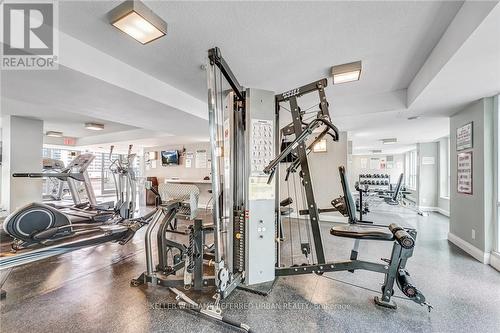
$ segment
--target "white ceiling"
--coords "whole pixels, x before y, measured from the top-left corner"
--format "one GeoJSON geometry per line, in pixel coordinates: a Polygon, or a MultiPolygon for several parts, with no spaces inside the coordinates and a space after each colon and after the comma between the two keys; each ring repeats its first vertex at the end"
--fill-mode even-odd
{"type": "Polygon", "coordinates": [[[382,148],[387,153],[403,151],[416,142],[434,141],[449,132],[448,116],[471,101],[500,91],[500,71],[497,66],[500,55],[499,39],[490,37],[499,34],[500,10],[493,2],[428,2],[172,2],[145,1],[150,8],[169,23],[168,36],[143,46],[114,28],[106,21],[106,13],[118,3],[107,1],[60,2],[60,57],[62,65],[58,71],[22,71],[2,73],[2,98],[35,106],[38,117],[50,119],[49,124],[57,126],[53,116],[61,113],[80,124],[83,117],[92,117],[106,122],[122,124],[123,128],[115,127],[113,132],[80,140],[82,145],[96,145],[117,141],[118,137],[146,146],[174,140],[173,135],[189,141],[206,140],[208,133],[206,117],[206,76],[200,67],[205,61],[207,49],[218,45],[235,74],[243,85],[281,92],[327,76],[330,66],[357,60],[363,60],[361,81],[342,85],[327,87],[327,94],[333,119],[341,130],[348,131],[353,141],[355,154],[382,148]],[[378,140],[390,137],[398,137],[398,145],[384,146],[378,140]],[[411,115],[420,115],[422,119],[407,121],[411,115]]]}
{"type": "MultiPolygon", "coordinates": [[[[112,132],[116,132],[141,128],[173,135],[195,134],[206,130],[206,121],[132,92],[65,67],[60,65],[57,71],[46,70],[34,71],[3,71],[2,76],[2,108],[7,114],[12,113],[24,116],[40,117],[52,124],[70,120],[74,122],[75,126],[72,133],[80,129],[83,119],[90,121],[94,119],[107,119],[97,121],[110,125],[107,131],[92,132],[88,131],[76,137],[97,136],[112,132]],[[112,125],[115,123],[123,124],[120,126],[112,125]]],[[[54,127],[50,130],[59,130],[54,127]]]]}
{"type": "MultiPolygon", "coordinates": [[[[12,110],[15,110],[15,115],[28,117],[37,119],[44,120],[44,132],[51,131],[56,131],[63,132],[63,136],[76,138],[80,137],[91,136],[98,134],[106,134],[121,131],[126,131],[136,128],[120,123],[107,121],[99,118],[77,114],[70,112],[71,108],[67,109],[60,108],[55,105],[45,104],[35,104],[12,99],[7,97],[7,91],[3,91],[6,93],[2,97],[2,109],[6,114],[10,114],[12,110]],[[86,129],[84,125],[89,122],[103,124],[105,128],[98,132],[86,129]]],[[[26,90],[18,90],[26,92],[26,90]]],[[[9,87],[13,86],[11,83],[9,87]]]]}
{"type": "Polygon", "coordinates": [[[328,75],[329,68],[333,65],[358,60],[363,60],[363,80],[355,86],[339,86],[334,92],[358,95],[368,93],[386,92],[406,88],[460,7],[461,2],[316,2],[312,4],[308,2],[198,2],[146,1],[147,5],[170,25],[167,37],[144,46],[132,39],[121,35],[107,22],[106,13],[115,6],[115,2],[77,2],[60,3],[60,27],[64,32],[180,89],[202,100],[206,99],[206,84],[205,73],[199,68],[205,61],[207,50],[215,45],[219,46],[234,72],[244,86],[261,88],[282,92],[328,75]]]}

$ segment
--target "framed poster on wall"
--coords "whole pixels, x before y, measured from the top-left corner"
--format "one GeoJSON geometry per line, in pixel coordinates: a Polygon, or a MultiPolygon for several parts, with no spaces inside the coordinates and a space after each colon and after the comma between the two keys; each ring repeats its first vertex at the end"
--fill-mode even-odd
{"type": "Polygon", "coordinates": [[[472,178],[473,172],[473,152],[466,152],[457,154],[457,193],[472,195],[473,193],[473,176],[472,178]]]}
{"type": "Polygon", "coordinates": [[[460,150],[468,149],[473,147],[473,122],[470,122],[461,127],[457,128],[456,137],[456,147],[457,151],[462,151],[460,150]]]}

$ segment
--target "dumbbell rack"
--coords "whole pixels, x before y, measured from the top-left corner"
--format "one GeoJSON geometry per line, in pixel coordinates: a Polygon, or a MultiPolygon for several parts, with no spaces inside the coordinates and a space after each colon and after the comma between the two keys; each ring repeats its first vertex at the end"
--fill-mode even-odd
{"type": "Polygon", "coordinates": [[[359,182],[360,186],[364,186],[367,185],[370,187],[376,187],[380,188],[381,187],[385,189],[385,188],[389,188],[389,187],[391,183],[390,179],[390,175],[386,174],[361,174],[359,176],[359,182]],[[376,184],[374,183],[378,181],[382,181],[385,183],[383,184],[376,184]],[[374,176],[378,175],[378,177],[374,176]]]}

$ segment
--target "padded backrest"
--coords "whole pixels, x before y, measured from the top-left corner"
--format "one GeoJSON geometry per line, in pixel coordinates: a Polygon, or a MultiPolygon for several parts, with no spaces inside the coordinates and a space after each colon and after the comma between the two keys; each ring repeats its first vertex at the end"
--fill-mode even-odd
{"type": "Polygon", "coordinates": [[[392,197],[393,200],[396,201],[398,197],[399,193],[400,192],[403,179],[403,173],[401,173],[398,180],[395,190],[392,197]]]}
{"type": "Polygon", "coordinates": [[[352,194],[349,188],[349,187],[346,173],[344,165],[339,167],[339,172],[343,191],[346,208],[348,215],[350,224],[351,223],[356,223],[357,219],[356,218],[356,207],[354,199],[353,200],[352,194]]]}

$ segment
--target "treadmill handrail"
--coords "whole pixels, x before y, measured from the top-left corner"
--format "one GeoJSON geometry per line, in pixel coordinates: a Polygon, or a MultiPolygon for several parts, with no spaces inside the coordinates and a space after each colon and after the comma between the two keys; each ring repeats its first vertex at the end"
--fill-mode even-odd
{"type": "Polygon", "coordinates": [[[60,173],[48,172],[42,173],[44,172],[41,173],[14,173],[13,172],[12,177],[19,178],[72,178],[79,181],[83,181],[84,180],[82,174],[80,173],[58,172],[60,173]]]}

